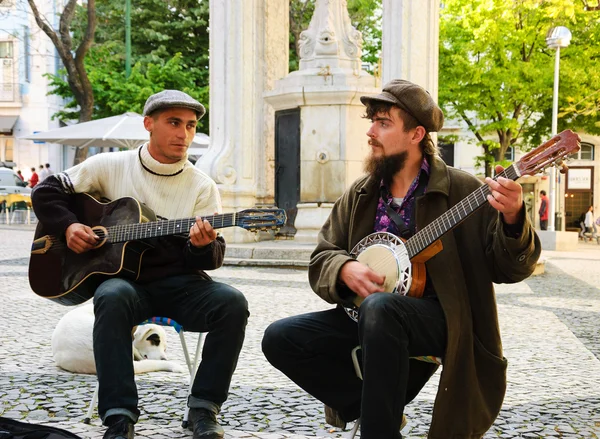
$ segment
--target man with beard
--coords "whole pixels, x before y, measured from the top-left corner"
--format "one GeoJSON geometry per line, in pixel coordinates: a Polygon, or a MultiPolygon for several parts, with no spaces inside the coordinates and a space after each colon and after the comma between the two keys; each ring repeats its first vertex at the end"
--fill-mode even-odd
{"type": "Polygon", "coordinates": [[[314,291],[327,302],[339,305],[333,309],[290,317],[273,323],[265,331],[262,346],[268,360],[306,391],[325,403],[326,422],[339,427],[361,417],[361,439],[399,439],[405,405],[413,400],[438,366],[412,358],[419,356],[442,357],[443,365],[429,433],[429,438],[480,438],[492,424],[500,409],[506,388],[506,362],[503,358],[493,284],[520,282],[532,273],[541,250],[540,243],[525,213],[521,185],[503,177],[484,180],[491,190],[486,203],[452,231],[442,236],[443,250],[426,262],[427,274],[423,297],[419,298],[397,294],[372,294],[383,291],[384,277],[348,254],[361,239],[373,232],[390,232],[405,239],[422,229],[482,185],[479,178],[445,165],[428,133],[441,130],[444,115],[425,89],[406,80],[392,80],[378,96],[361,98],[372,124],[367,133],[371,152],[366,162],[367,175],[357,180],[335,204],[319,235],[309,268],[309,280],[314,291]],[[359,309],[358,325],[343,312],[358,295],[365,299],[359,309]],[[350,354],[357,345],[361,345],[360,356],[363,380],[357,378],[350,354]]]}

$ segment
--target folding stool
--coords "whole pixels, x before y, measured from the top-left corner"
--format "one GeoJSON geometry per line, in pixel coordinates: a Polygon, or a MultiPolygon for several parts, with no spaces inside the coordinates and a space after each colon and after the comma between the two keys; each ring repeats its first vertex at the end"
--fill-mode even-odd
{"type": "MultiPolygon", "coordinates": [[[[189,382],[188,393],[191,393],[192,386],[200,357],[200,353],[203,341],[203,333],[198,333],[198,340],[193,361],[189,354],[186,341],[184,335],[184,328],[172,319],[165,317],[153,317],[141,323],[140,325],[149,324],[156,324],[162,326],[171,326],[179,335],[179,336],[189,373],[189,382]]],[[[89,425],[95,407],[97,403],[99,388],[99,383],[97,383],[86,417],[83,422],[89,425]]],[[[189,408],[186,401],[185,409],[182,424],[182,428],[187,428],[188,422],[189,408]]]]}

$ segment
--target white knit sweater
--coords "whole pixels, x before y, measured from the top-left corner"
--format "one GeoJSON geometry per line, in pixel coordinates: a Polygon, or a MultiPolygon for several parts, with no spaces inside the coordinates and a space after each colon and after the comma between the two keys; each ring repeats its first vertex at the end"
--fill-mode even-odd
{"type": "Polygon", "coordinates": [[[132,197],[145,204],[159,216],[170,219],[187,218],[221,213],[221,199],[216,184],[211,178],[191,164],[186,158],[174,164],[164,164],[157,161],[149,154],[147,143],[136,149],[122,152],[104,153],[92,156],[80,164],[57,175],[66,193],[79,193],[86,192],[99,198],[103,197],[113,200],[124,197],[132,197]]]}

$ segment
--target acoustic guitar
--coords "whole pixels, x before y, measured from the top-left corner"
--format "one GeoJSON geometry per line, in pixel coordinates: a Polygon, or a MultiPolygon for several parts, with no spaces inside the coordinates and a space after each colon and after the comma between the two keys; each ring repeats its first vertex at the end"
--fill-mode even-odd
{"type": "MultiPolygon", "coordinates": [[[[112,277],[124,277],[134,280],[138,278],[143,255],[145,251],[153,247],[149,239],[173,235],[189,235],[190,228],[196,222],[196,218],[165,220],[158,220],[154,212],[146,206],[133,198],[126,197],[107,203],[100,202],[87,193],[73,195],[71,209],[80,222],[91,227],[100,239],[95,249],[78,255],[67,247],[65,237],[48,234],[43,223],[38,223],[32,244],[29,268],[29,280],[32,290],[39,295],[65,305],[75,305],[83,303],[92,297],[97,287],[105,280],[112,277]]],[[[268,208],[266,209],[247,209],[239,212],[204,217],[214,229],[236,226],[252,231],[276,229],[285,224],[286,216],[284,209],[268,208]]]]}
{"type": "MultiPolygon", "coordinates": [[[[397,293],[414,297],[422,297],[426,281],[425,262],[443,249],[440,237],[454,228],[487,203],[487,195],[491,193],[488,185],[482,185],[439,217],[405,241],[390,233],[380,232],[370,234],[357,243],[349,254],[386,278],[383,288],[383,292],[397,293]]],[[[496,179],[501,176],[513,180],[525,175],[533,175],[553,165],[561,165],[561,172],[565,173],[568,168],[562,160],[580,149],[580,137],[570,130],[565,130],[525,155],[519,160],[494,177],[496,179]]],[[[358,321],[358,308],[364,299],[358,295],[354,300],[354,306],[345,308],[346,312],[353,320],[358,321]]]]}

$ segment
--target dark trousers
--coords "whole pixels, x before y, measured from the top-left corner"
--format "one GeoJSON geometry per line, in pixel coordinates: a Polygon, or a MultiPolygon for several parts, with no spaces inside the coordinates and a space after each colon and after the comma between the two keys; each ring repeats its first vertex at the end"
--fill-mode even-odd
{"type": "Polygon", "coordinates": [[[199,332],[208,332],[202,352],[202,360],[193,382],[190,406],[207,408],[218,411],[227,397],[232,375],[236,367],[243,342],[248,316],[248,304],[242,293],[228,285],[204,279],[196,274],[170,277],[142,285],[127,280],[115,278],[106,281],[99,286],[94,295],[95,323],[93,333],[94,353],[99,383],[99,413],[102,419],[112,415],[122,414],[130,417],[135,422],[140,414],[137,408],[138,396],[134,376],[131,330],[134,326],[153,316],[169,317],[181,324],[186,331],[199,332]]]}
{"type": "Polygon", "coordinates": [[[547,230],[548,222],[548,220],[540,220],[540,229],[543,230],[547,230]]]}
{"type": "Polygon", "coordinates": [[[348,317],[342,308],[294,316],[274,322],[266,329],[262,343],[263,352],[271,364],[280,370],[307,392],[339,412],[342,418],[347,421],[361,417],[361,438],[366,439],[392,439],[401,438],[399,431],[407,395],[416,395],[426,381],[409,384],[409,357],[425,355],[443,356],[446,344],[446,325],[444,313],[436,298],[417,299],[396,294],[377,293],[369,296],[361,305],[358,325],[348,317]],[[356,375],[351,358],[351,350],[360,344],[362,353],[363,382],[356,375]]]}

